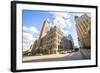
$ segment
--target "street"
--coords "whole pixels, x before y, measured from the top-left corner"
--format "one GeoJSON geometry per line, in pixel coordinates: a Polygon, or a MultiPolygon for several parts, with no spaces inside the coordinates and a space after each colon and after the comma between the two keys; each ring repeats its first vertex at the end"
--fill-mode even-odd
{"type": "Polygon", "coordinates": [[[53,54],[49,55],[35,56],[31,56],[23,57],[23,61],[24,63],[29,62],[39,62],[52,61],[62,61],[75,60],[81,60],[90,59],[90,57],[86,58],[81,52],[71,52],[73,53],[60,54],[53,54]]]}

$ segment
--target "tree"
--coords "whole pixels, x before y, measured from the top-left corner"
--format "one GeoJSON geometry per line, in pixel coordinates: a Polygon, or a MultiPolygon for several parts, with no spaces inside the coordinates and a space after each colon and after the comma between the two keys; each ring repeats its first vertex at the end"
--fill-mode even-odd
{"type": "Polygon", "coordinates": [[[61,54],[65,54],[64,50],[65,49],[61,48],[57,51],[61,54]]]}
{"type": "Polygon", "coordinates": [[[50,51],[47,47],[46,45],[42,45],[38,50],[37,48],[36,54],[43,54],[43,55],[51,53],[50,52],[50,51]]]}

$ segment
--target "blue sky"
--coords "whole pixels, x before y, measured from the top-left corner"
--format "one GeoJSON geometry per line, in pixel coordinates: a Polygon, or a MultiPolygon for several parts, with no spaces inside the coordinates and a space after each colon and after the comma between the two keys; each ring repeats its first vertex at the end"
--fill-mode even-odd
{"type": "Polygon", "coordinates": [[[22,18],[23,26],[23,50],[25,50],[29,49],[30,45],[35,43],[33,42],[37,39],[38,39],[40,32],[41,29],[43,24],[44,20],[48,18],[48,19],[51,23],[51,25],[52,27],[56,25],[56,26],[60,27],[62,31],[64,34],[64,36],[69,36],[67,35],[71,34],[74,42],[74,45],[79,47],[77,39],[78,36],[77,35],[75,24],[75,16],[80,16],[84,14],[85,13],[81,13],[67,12],[59,12],[45,11],[41,11],[27,10],[23,10],[22,18]]]}

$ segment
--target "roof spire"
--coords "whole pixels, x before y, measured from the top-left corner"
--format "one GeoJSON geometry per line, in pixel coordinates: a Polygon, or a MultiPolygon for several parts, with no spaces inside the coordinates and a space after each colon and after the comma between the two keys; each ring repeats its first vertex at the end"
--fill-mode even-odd
{"type": "Polygon", "coordinates": [[[49,22],[51,21],[47,18],[46,17],[45,21],[49,22]]]}

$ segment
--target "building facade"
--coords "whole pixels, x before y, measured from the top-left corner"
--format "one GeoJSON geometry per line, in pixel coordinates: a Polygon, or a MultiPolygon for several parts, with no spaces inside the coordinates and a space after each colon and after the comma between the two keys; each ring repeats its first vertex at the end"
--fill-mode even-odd
{"type": "Polygon", "coordinates": [[[40,47],[44,46],[49,49],[51,54],[55,54],[59,52],[58,51],[59,49],[63,49],[64,50],[73,48],[73,46],[71,40],[67,39],[64,35],[60,28],[56,26],[52,27],[50,27],[50,23],[48,19],[47,18],[44,22],[43,26],[40,33],[39,39],[34,42],[34,44],[33,51],[31,52],[33,52],[38,49],[40,49],[40,47]]]}
{"type": "Polygon", "coordinates": [[[76,28],[78,36],[78,40],[79,42],[80,48],[91,48],[91,17],[89,15],[85,14],[81,16],[77,16],[75,17],[76,23],[76,28]]]}

